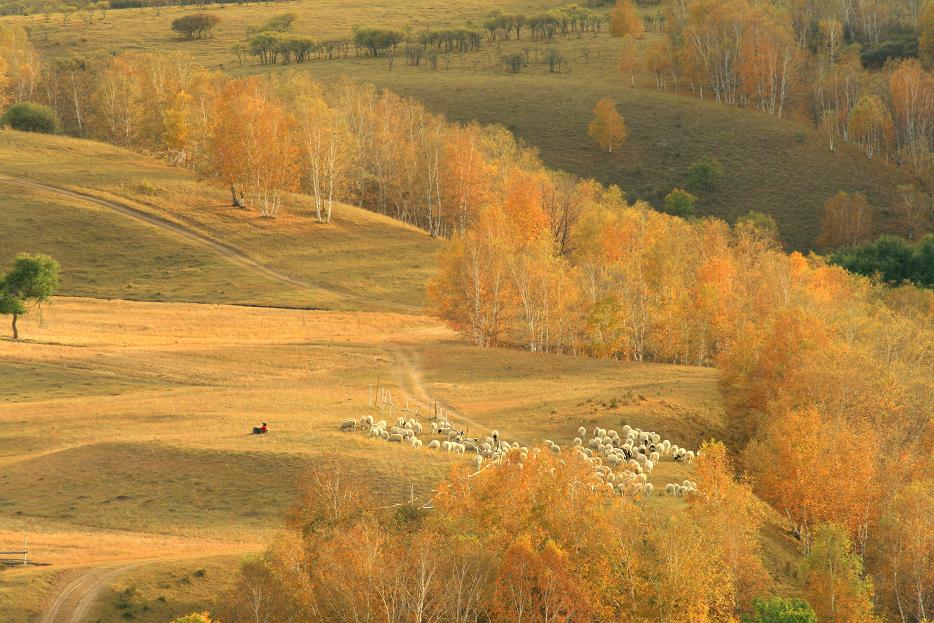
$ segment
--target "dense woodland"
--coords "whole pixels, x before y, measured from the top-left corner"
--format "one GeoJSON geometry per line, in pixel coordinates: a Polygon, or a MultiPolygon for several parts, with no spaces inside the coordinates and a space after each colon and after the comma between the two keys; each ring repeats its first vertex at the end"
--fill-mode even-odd
{"type": "MultiPolygon", "coordinates": [[[[789,521],[803,546],[802,590],[822,622],[927,621],[934,606],[934,398],[934,292],[909,286],[891,287],[831,264],[819,256],[784,253],[774,225],[757,213],[732,225],[713,219],[684,219],[627,200],[625,191],[545,169],[536,153],[501,127],[450,124],[416,102],[350,82],[324,87],[297,73],[243,79],[201,69],[187,56],[128,53],[104,60],[44,63],[19,28],[0,27],[0,95],[1,103],[39,101],[49,106],[71,132],[162,157],[230,187],[233,203],[275,218],[289,192],[312,195],[317,220],[328,222],[339,200],[353,202],[450,238],[429,289],[436,312],[477,346],[718,367],[729,416],[729,448],[707,444],[696,469],[701,491],[682,516],[644,513],[627,500],[612,504],[586,486],[573,457],[539,456],[520,469],[508,464],[468,481],[457,472],[442,487],[431,514],[377,513],[353,479],[314,473],[292,519],[292,530],[261,560],[246,566],[228,621],[252,620],[260,603],[272,620],[397,621],[734,621],[762,595],[766,571],[756,539],[762,520],[753,492],[789,521]]],[[[830,144],[839,138],[860,144],[868,157],[894,160],[919,172],[919,187],[904,192],[924,206],[934,131],[934,95],[928,63],[931,4],[871,2],[791,3],[787,7],[697,0],[670,4],[662,27],[670,37],[651,47],[660,88],[684,88],[702,96],[779,115],[793,109],[826,127],[830,144]],[[893,23],[920,29],[922,59],[896,60],[869,74],[848,42],[862,36],[878,42],[893,23]]],[[[824,247],[865,243],[865,207],[854,197],[836,196],[824,210],[824,247]]],[[[646,25],[621,4],[610,20],[614,33],[637,38],[646,25]]],[[[910,224],[923,268],[932,247],[924,220],[910,224]]]]}

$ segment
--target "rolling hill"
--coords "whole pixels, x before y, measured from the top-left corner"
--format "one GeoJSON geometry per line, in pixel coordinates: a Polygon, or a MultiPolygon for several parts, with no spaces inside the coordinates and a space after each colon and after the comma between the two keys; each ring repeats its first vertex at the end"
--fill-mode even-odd
{"type": "Polygon", "coordinates": [[[438,71],[408,65],[401,54],[394,60],[354,57],[292,65],[259,66],[251,57],[241,66],[230,47],[245,39],[246,29],[287,11],[296,14],[295,32],[319,38],[349,35],[354,24],[386,26],[412,32],[480,21],[492,9],[532,13],[567,3],[558,1],[500,0],[494,3],[467,2],[439,7],[417,0],[369,3],[365,12],[357,4],[332,1],[320,3],[268,3],[241,6],[221,5],[208,9],[222,19],[212,38],[194,41],[177,38],[170,30],[170,21],[194,8],[132,9],[108,12],[106,19],[88,24],[77,21],[67,26],[38,17],[24,18],[41,53],[51,58],[65,58],[80,49],[82,54],[133,51],[190,53],[197,64],[238,74],[302,70],[326,84],[345,76],[384,87],[417,99],[453,120],[503,124],[530,145],[537,147],[548,166],[619,185],[632,198],[641,198],[660,208],[665,195],[675,186],[684,186],[687,168],[700,158],[718,158],[726,171],[719,189],[702,195],[697,212],[731,221],[753,209],[769,213],[778,221],[782,239],[789,248],[808,249],[817,235],[823,202],[839,190],[864,193],[875,212],[879,231],[892,228],[887,213],[895,197],[895,185],[911,181],[907,172],[877,161],[868,161],[856,147],[845,145],[830,153],[822,136],[809,125],[677,94],[656,92],[645,74],[635,90],[617,68],[620,41],[602,34],[560,39],[550,45],[528,40],[486,43],[479,53],[441,55],[438,71]],[[594,103],[603,96],[613,98],[630,129],[627,143],[618,153],[606,154],[595,147],[585,133],[594,103]],[[501,70],[498,55],[523,51],[532,62],[517,75],[501,70]],[[556,48],[564,59],[562,71],[552,74],[543,60],[545,48],[556,48]]]}

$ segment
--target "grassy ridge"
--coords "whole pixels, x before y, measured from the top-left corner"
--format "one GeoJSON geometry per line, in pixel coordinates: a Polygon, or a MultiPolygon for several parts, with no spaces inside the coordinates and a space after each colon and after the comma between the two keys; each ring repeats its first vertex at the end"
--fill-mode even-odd
{"type": "Polygon", "coordinates": [[[274,222],[229,206],[224,189],[200,181],[188,172],[127,151],[91,141],[0,131],[0,168],[4,175],[31,179],[63,187],[84,190],[97,197],[113,199],[182,226],[239,251],[261,265],[298,281],[299,285],[278,280],[245,267],[200,244],[94,204],[44,190],[26,189],[0,181],[0,265],[6,266],[18,252],[47,252],[63,263],[63,294],[133,299],[292,306],[307,308],[401,310],[420,313],[425,303],[424,284],[434,268],[435,254],[442,244],[417,229],[359,208],[338,205],[331,225],[315,223],[308,198],[296,195],[287,199],[286,213],[274,222]]]}

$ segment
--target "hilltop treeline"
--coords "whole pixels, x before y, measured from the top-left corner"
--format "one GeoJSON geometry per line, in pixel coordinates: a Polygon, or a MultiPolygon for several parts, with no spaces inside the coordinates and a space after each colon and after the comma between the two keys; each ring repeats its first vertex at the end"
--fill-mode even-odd
{"type": "Polygon", "coordinates": [[[619,66],[629,75],[641,69],[653,76],[658,90],[673,89],[778,116],[793,113],[824,129],[831,150],[838,140],[858,144],[869,158],[883,158],[909,167],[928,176],[934,148],[934,78],[926,69],[934,60],[934,2],[926,2],[756,3],[745,0],[678,0],[667,4],[662,29],[664,36],[638,47],[633,40],[642,38],[645,26],[627,0],[621,0],[612,17],[613,33],[625,38],[619,66]],[[900,47],[895,42],[907,39],[914,43],[900,47]]]}

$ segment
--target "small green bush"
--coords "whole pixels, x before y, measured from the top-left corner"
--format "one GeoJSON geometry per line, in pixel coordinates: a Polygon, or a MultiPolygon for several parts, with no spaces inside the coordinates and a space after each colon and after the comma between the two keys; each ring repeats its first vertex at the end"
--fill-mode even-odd
{"type": "Polygon", "coordinates": [[[695,193],[706,190],[714,190],[723,175],[723,169],[721,163],[716,159],[709,159],[705,158],[695,162],[689,167],[687,174],[687,186],[689,190],[695,193]]]}
{"type": "Polygon", "coordinates": [[[667,213],[684,218],[693,216],[696,197],[690,193],[680,188],[675,188],[665,196],[664,205],[667,213]]]}
{"type": "Polygon", "coordinates": [[[0,127],[8,126],[16,130],[49,134],[58,134],[61,130],[61,123],[54,111],[46,106],[31,102],[22,102],[11,106],[0,119],[0,127]]]}
{"type": "Polygon", "coordinates": [[[755,615],[742,617],[743,623],[816,623],[817,618],[812,608],[803,600],[794,598],[790,599],[776,597],[765,601],[756,599],[754,603],[755,615]]]}

